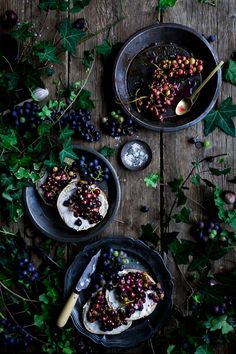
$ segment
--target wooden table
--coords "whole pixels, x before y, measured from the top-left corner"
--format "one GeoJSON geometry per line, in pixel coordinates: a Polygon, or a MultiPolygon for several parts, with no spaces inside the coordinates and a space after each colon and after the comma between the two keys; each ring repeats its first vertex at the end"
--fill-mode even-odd
{"type": "MultiPolygon", "coordinates": [[[[224,134],[220,130],[216,130],[208,138],[211,144],[211,149],[196,149],[194,145],[188,144],[188,139],[194,136],[198,136],[200,140],[204,140],[203,129],[203,121],[192,127],[178,132],[170,133],[159,133],[140,128],[138,133],[131,137],[124,137],[116,139],[102,135],[102,139],[98,142],[84,145],[97,149],[107,145],[116,149],[116,156],[109,158],[118,175],[121,187],[121,204],[115,219],[101,236],[140,237],[141,233],[141,225],[151,224],[155,229],[157,234],[162,237],[164,213],[170,210],[174,197],[166,183],[179,176],[186,177],[191,168],[191,162],[201,159],[208,154],[213,155],[224,153],[228,153],[227,163],[231,166],[236,168],[235,150],[235,139],[224,134]],[[147,142],[151,147],[153,155],[152,161],[148,168],[140,172],[131,172],[124,169],[118,162],[118,149],[126,140],[138,138],[147,142]],[[155,189],[145,187],[143,179],[148,173],[159,171],[162,177],[162,183],[155,189]],[[149,212],[143,214],[140,209],[141,204],[149,207],[149,212]]],[[[148,25],[158,22],[166,22],[179,23],[193,28],[207,37],[212,34],[216,35],[216,40],[212,45],[221,60],[227,61],[235,48],[236,38],[236,5],[235,0],[218,0],[215,7],[200,3],[196,0],[178,0],[175,7],[166,9],[163,13],[156,10],[157,0],[144,1],[140,0],[92,0],[89,6],[82,11],[79,17],[85,17],[90,31],[94,34],[101,29],[106,29],[79,45],[75,58],[64,54],[61,55],[62,64],[54,66],[56,72],[66,84],[76,80],[82,80],[87,76],[81,64],[81,60],[84,50],[91,49],[106,37],[113,44],[124,41],[136,31],[148,25]]],[[[91,91],[96,107],[92,113],[92,120],[98,124],[100,118],[107,114],[109,104],[103,85],[106,75],[106,68],[97,57],[93,70],[85,87],[91,91]]],[[[3,0],[0,4],[0,13],[11,7],[18,13],[20,20],[30,20],[37,25],[42,23],[44,16],[37,8],[38,1],[21,0],[3,0]]],[[[187,294],[184,282],[185,268],[181,268],[183,275],[178,271],[170,254],[163,254],[167,266],[173,275],[174,285],[174,294],[173,301],[176,306],[183,308],[187,294]]],[[[42,29],[42,37],[53,39],[55,26],[59,21],[68,16],[67,12],[61,13],[50,11],[42,29]]],[[[204,192],[190,187],[188,206],[193,209],[196,219],[202,215],[202,210],[199,206],[204,192]]],[[[236,86],[223,82],[219,102],[230,96],[236,99],[236,86]]],[[[170,231],[177,230],[183,238],[189,239],[188,225],[171,222],[170,231]]],[[[228,269],[236,255],[232,254],[216,263],[215,270],[228,269]]],[[[70,252],[69,262],[81,247],[75,244],[65,246],[70,252]]],[[[71,22],[75,19],[77,15],[69,14],[71,22]]],[[[218,353],[231,353],[226,348],[218,353]]],[[[126,352],[138,353],[140,348],[126,352]]],[[[221,182],[224,187],[227,180],[222,178],[221,182]]],[[[52,84],[48,81],[48,88],[52,90],[52,84]]]]}

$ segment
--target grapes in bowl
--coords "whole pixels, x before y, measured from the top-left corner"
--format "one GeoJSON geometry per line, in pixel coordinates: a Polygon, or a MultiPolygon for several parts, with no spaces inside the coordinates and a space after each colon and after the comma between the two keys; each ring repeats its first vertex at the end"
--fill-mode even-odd
{"type": "Polygon", "coordinates": [[[69,242],[77,242],[84,243],[91,239],[106,228],[113,220],[120,204],[120,187],[117,175],[114,169],[108,160],[97,151],[79,146],[75,146],[74,149],[79,158],[75,161],[68,160],[65,166],[55,166],[42,172],[42,176],[35,186],[27,187],[24,193],[24,200],[27,212],[32,222],[40,232],[58,241],[69,242]]]}
{"type": "Polygon", "coordinates": [[[203,119],[215,104],[219,94],[221,83],[221,70],[213,77],[201,91],[191,111],[179,117],[175,113],[175,109],[178,102],[183,98],[191,95],[194,91],[215,67],[218,63],[218,59],[211,46],[203,35],[199,34],[194,29],[178,24],[164,23],[149,26],[135,33],[125,42],[116,59],[113,74],[113,86],[116,98],[120,103],[122,110],[138,124],[148,129],[168,132],[177,131],[189,127],[203,119]]]}

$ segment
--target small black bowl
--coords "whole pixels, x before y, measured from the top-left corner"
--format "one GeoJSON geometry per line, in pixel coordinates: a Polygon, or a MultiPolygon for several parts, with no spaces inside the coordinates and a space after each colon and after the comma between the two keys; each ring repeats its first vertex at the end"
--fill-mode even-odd
{"type": "Polygon", "coordinates": [[[123,45],[116,59],[113,72],[113,86],[116,98],[124,112],[133,118],[135,122],[148,129],[156,131],[172,132],[187,128],[195,124],[204,118],[208,114],[215,104],[219,94],[221,85],[221,68],[201,91],[194,106],[189,112],[182,116],[177,116],[174,114],[170,117],[166,117],[163,122],[157,119],[153,119],[137,111],[135,105],[132,101],[136,96],[137,91],[143,83],[151,82],[153,71],[153,67],[150,62],[150,56],[155,55],[162,60],[174,55],[180,55],[191,56],[203,60],[204,66],[202,73],[198,79],[200,81],[205,79],[218,63],[218,59],[211,46],[203,36],[191,28],[179,24],[167,23],[162,23],[149,26],[133,34],[123,45]]]}
{"type": "Polygon", "coordinates": [[[143,141],[139,140],[132,140],[124,144],[121,150],[120,155],[121,161],[124,166],[125,167],[129,170],[133,171],[137,171],[145,169],[150,163],[152,159],[152,153],[151,149],[147,143],[143,141]]]}

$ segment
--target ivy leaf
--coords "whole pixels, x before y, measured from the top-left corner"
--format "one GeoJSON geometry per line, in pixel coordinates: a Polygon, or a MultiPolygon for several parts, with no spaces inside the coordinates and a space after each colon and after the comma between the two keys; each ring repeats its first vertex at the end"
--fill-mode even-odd
{"type": "Polygon", "coordinates": [[[177,264],[188,264],[189,262],[189,257],[192,252],[192,243],[195,247],[196,244],[194,242],[185,240],[180,240],[176,238],[175,240],[168,245],[168,248],[172,253],[175,259],[177,264]]]}
{"type": "Polygon", "coordinates": [[[83,60],[82,58],[82,63],[86,70],[88,71],[91,67],[95,57],[94,50],[86,50],[88,51],[84,51],[83,60]]]}
{"type": "Polygon", "coordinates": [[[236,85],[236,61],[230,59],[228,63],[227,64],[227,68],[223,70],[223,80],[229,82],[234,85],[236,85]]]}
{"type": "Polygon", "coordinates": [[[74,101],[73,107],[75,110],[79,109],[90,110],[95,107],[95,106],[93,102],[90,97],[91,97],[91,92],[87,90],[83,89],[80,93],[78,97],[75,102],[74,101]]]}
{"type": "Polygon", "coordinates": [[[50,122],[45,122],[43,123],[42,123],[38,126],[37,131],[38,131],[38,135],[41,137],[44,136],[48,136],[52,127],[52,124],[48,123],[50,122]]]}
{"type": "Polygon", "coordinates": [[[149,187],[156,188],[160,179],[160,175],[157,171],[156,173],[152,173],[145,177],[144,180],[145,183],[147,187],[149,187]]]}
{"type": "Polygon", "coordinates": [[[222,334],[226,334],[230,332],[233,332],[234,330],[233,326],[228,323],[227,320],[227,315],[223,315],[213,319],[211,324],[212,324],[210,331],[222,330],[221,331],[222,334]]]}
{"type": "Polygon", "coordinates": [[[90,3],[91,0],[73,0],[73,8],[71,10],[72,13],[79,12],[90,3]]]}
{"type": "Polygon", "coordinates": [[[17,30],[11,32],[11,36],[16,39],[20,41],[25,42],[27,38],[32,37],[33,35],[33,33],[28,30],[33,26],[32,22],[28,22],[28,21],[26,22],[21,22],[18,26],[17,30]]]}
{"type": "Polygon", "coordinates": [[[62,47],[63,51],[67,51],[72,55],[76,53],[76,47],[79,42],[85,35],[85,33],[77,29],[72,27],[68,18],[65,18],[58,28],[58,31],[61,37],[62,41],[62,47]]]}
{"type": "Polygon", "coordinates": [[[210,181],[206,179],[202,179],[202,180],[207,186],[211,188],[215,188],[215,184],[214,184],[210,181]]]}
{"type": "Polygon", "coordinates": [[[39,3],[38,8],[41,10],[57,10],[64,11],[68,10],[69,2],[65,0],[39,0],[39,3]]]}
{"type": "Polygon", "coordinates": [[[48,159],[44,161],[44,165],[49,168],[53,167],[58,165],[59,161],[58,160],[58,155],[55,150],[52,150],[49,155],[49,159],[48,159]]]}
{"type": "Polygon", "coordinates": [[[179,213],[174,215],[174,220],[175,218],[176,223],[180,223],[181,222],[189,224],[190,222],[190,215],[192,211],[190,208],[183,207],[179,213]]]}
{"type": "Polygon", "coordinates": [[[175,348],[177,346],[175,345],[169,345],[167,349],[167,354],[171,354],[175,348]]]}
{"type": "Polygon", "coordinates": [[[38,114],[39,117],[43,120],[47,119],[45,118],[50,118],[52,114],[52,110],[47,107],[47,105],[44,105],[41,110],[38,114]]]}
{"type": "Polygon", "coordinates": [[[162,247],[161,247],[163,251],[167,253],[169,244],[173,242],[177,237],[179,233],[180,232],[170,232],[168,233],[164,233],[162,240],[161,238],[162,247]]]}
{"type": "Polygon", "coordinates": [[[64,127],[66,128],[61,129],[59,137],[59,140],[63,141],[67,140],[67,138],[72,136],[74,134],[74,130],[68,128],[68,127],[64,127]]]}
{"type": "Polygon", "coordinates": [[[102,147],[99,151],[104,157],[108,157],[116,155],[115,154],[115,149],[105,145],[105,146],[102,147]]]}
{"type": "Polygon", "coordinates": [[[0,134],[0,147],[3,149],[12,150],[10,151],[16,150],[17,140],[16,134],[14,130],[10,128],[6,134],[0,134]]]}
{"type": "Polygon", "coordinates": [[[145,225],[141,225],[142,230],[142,234],[140,239],[146,242],[150,242],[152,244],[156,247],[158,243],[159,239],[159,237],[154,231],[154,229],[152,225],[151,224],[147,224],[145,225]]]}
{"type": "Polygon", "coordinates": [[[206,255],[197,253],[198,254],[195,254],[193,259],[189,265],[188,267],[188,271],[200,271],[200,272],[206,268],[210,268],[210,264],[209,260],[206,255]]]}
{"type": "Polygon", "coordinates": [[[9,91],[13,90],[19,85],[21,78],[21,74],[17,72],[9,72],[11,73],[7,73],[6,76],[8,80],[8,89],[9,91]]]}
{"type": "Polygon", "coordinates": [[[63,148],[60,152],[59,154],[60,162],[63,165],[66,157],[67,158],[78,159],[78,156],[74,153],[73,148],[71,143],[71,139],[68,139],[67,141],[63,143],[63,148]]]}
{"type": "Polygon", "coordinates": [[[194,354],[212,354],[214,353],[209,345],[202,345],[198,347],[197,346],[196,352],[195,350],[194,354]]]}
{"type": "Polygon", "coordinates": [[[232,118],[236,116],[236,105],[232,105],[232,97],[229,97],[223,101],[220,106],[217,110],[214,110],[207,114],[207,115],[204,120],[205,122],[204,129],[204,133],[206,136],[208,135],[218,127],[219,128],[227,134],[234,137],[236,136],[234,123],[233,122],[232,118]]]}
{"type": "Polygon", "coordinates": [[[231,183],[236,184],[236,176],[234,176],[234,178],[230,180],[227,180],[231,183]]]}
{"type": "Polygon", "coordinates": [[[38,58],[39,62],[44,62],[49,61],[53,63],[60,63],[60,61],[56,54],[56,48],[51,42],[47,41],[41,41],[41,42],[35,45],[34,45],[32,53],[38,58]]]}
{"type": "Polygon", "coordinates": [[[15,175],[17,179],[21,179],[26,178],[27,180],[30,176],[30,172],[24,168],[22,167],[20,167],[16,173],[15,171],[15,174],[13,175],[15,175]]]}
{"type": "Polygon", "coordinates": [[[212,175],[218,176],[223,175],[229,174],[231,172],[231,168],[229,167],[230,168],[226,168],[222,170],[214,168],[210,168],[209,166],[209,169],[212,175]]]}
{"type": "Polygon", "coordinates": [[[172,181],[168,182],[168,184],[170,187],[172,192],[176,193],[177,192],[181,189],[183,181],[183,177],[182,176],[178,178],[176,178],[172,181]]]}
{"type": "Polygon", "coordinates": [[[173,7],[176,3],[177,0],[159,0],[159,3],[158,8],[162,10],[166,9],[168,7],[173,7]]]}
{"type": "Polygon", "coordinates": [[[106,58],[110,56],[112,52],[112,48],[113,48],[110,42],[106,39],[104,39],[101,44],[96,46],[96,52],[106,58]]]}
{"type": "Polygon", "coordinates": [[[199,174],[196,174],[192,176],[191,179],[191,183],[194,185],[199,185],[201,182],[201,178],[199,174]]]}

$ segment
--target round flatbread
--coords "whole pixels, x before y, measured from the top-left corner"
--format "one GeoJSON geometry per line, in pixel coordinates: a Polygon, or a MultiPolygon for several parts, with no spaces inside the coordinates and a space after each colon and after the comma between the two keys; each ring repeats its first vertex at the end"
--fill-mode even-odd
{"type": "MultiPolygon", "coordinates": [[[[63,203],[67,200],[76,192],[77,188],[77,181],[76,181],[67,185],[61,192],[57,200],[57,207],[60,215],[63,220],[67,226],[78,231],[86,230],[93,227],[99,223],[94,223],[90,224],[88,220],[81,217],[76,217],[74,216],[74,212],[69,209],[67,205],[66,207],[63,203]],[[82,222],[80,226],[75,224],[77,223],[76,222],[79,218],[82,222]]],[[[99,212],[103,219],[107,213],[108,209],[108,201],[106,196],[104,192],[94,184],[90,186],[94,188],[95,189],[99,189],[100,191],[98,198],[101,203],[101,205],[99,208],[99,212]]]]}
{"type": "MultiPolygon", "coordinates": [[[[149,316],[155,309],[158,304],[158,302],[156,302],[150,298],[150,294],[156,294],[155,290],[149,290],[145,291],[145,301],[143,304],[143,309],[141,310],[136,309],[136,310],[129,318],[131,321],[140,319],[149,316]]],[[[119,299],[117,294],[116,289],[110,290],[106,289],[106,298],[109,305],[110,306],[115,310],[119,308],[125,307],[125,305],[121,303],[119,299]]],[[[130,273],[142,272],[142,271],[135,269],[126,269],[124,270],[119,272],[118,275],[121,276],[130,273]]],[[[145,276],[147,276],[148,282],[154,285],[156,283],[152,277],[148,274],[145,276]]]]}
{"type": "Polygon", "coordinates": [[[110,331],[104,331],[100,329],[100,324],[98,320],[94,322],[90,322],[87,318],[87,317],[91,302],[91,300],[89,300],[83,307],[83,314],[82,312],[83,323],[86,329],[90,332],[94,334],[105,335],[114,335],[119,334],[126,330],[132,325],[132,321],[128,320],[127,323],[128,324],[123,324],[116,328],[110,331]]]}

